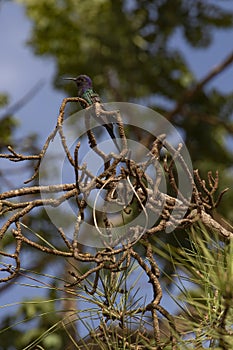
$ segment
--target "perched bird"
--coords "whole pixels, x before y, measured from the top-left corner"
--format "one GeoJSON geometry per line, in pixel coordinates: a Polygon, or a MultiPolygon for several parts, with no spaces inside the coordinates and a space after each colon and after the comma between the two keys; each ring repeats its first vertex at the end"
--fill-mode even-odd
{"type": "MultiPolygon", "coordinates": [[[[84,102],[80,102],[81,107],[84,109],[92,105],[97,102],[101,104],[101,101],[99,95],[94,91],[91,78],[89,76],[85,75],[79,75],[78,77],[74,78],[71,77],[67,78],[63,78],[66,80],[71,80],[75,82],[77,86],[78,92],[78,97],[82,98],[87,102],[87,106],[84,102]]],[[[121,152],[120,148],[116,142],[116,138],[113,131],[113,125],[107,121],[106,117],[102,116],[99,116],[95,119],[100,119],[113,141],[119,152],[121,152]]]]}

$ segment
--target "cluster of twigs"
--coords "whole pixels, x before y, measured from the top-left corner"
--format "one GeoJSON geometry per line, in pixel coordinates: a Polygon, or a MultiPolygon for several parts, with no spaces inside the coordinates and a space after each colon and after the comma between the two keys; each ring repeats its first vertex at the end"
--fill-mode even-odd
{"type": "MultiPolygon", "coordinates": [[[[225,191],[221,192],[216,200],[215,197],[219,182],[218,173],[213,177],[212,173],[208,173],[208,185],[202,180],[197,170],[192,174],[181,154],[182,144],[175,148],[167,142],[165,134],[158,136],[152,145],[146,161],[138,163],[131,159],[120,111],[106,111],[98,103],[86,109],[85,119],[89,144],[93,150],[102,160],[104,167],[103,172],[97,175],[90,172],[85,165],[79,164],[79,156],[80,142],[77,143],[73,157],[68,148],[63,128],[65,105],[70,102],[86,102],[82,98],[65,98],[62,103],[56,127],[48,137],[39,155],[26,156],[18,153],[9,145],[10,154],[1,154],[0,158],[6,158],[13,162],[21,162],[27,160],[37,160],[33,176],[25,182],[27,184],[36,178],[39,172],[41,163],[45,156],[50,143],[58,133],[65,153],[75,175],[75,182],[45,186],[28,186],[2,193],[0,197],[0,214],[6,219],[0,230],[0,236],[2,240],[11,231],[15,241],[15,252],[0,251],[2,255],[16,263],[8,263],[1,270],[4,275],[0,281],[6,282],[16,277],[20,269],[20,256],[23,244],[35,248],[44,253],[73,258],[81,262],[87,263],[93,266],[83,274],[79,275],[72,271],[73,282],[66,286],[69,288],[84,283],[88,278],[93,277],[93,282],[91,290],[86,289],[87,294],[94,295],[98,287],[100,272],[105,270],[112,274],[126,270],[133,261],[137,262],[148,278],[153,292],[152,301],[145,305],[128,313],[143,314],[150,311],[153,322],[154,337],[156,344],[160,343],[160,334],[158,313],[165,317],[172,326],[173,330],[171,337],[172,348],[176,350],[175,326],[171,315],[159,304],[162,297],[162,291],[159,279],[159,271],[150,241],[150,237],[169,228],[175,227],[184,228],[198,221],[202,221],[209,228],[217,230],[220,235],[227,239],[232,238],[233,233],[225,229],[210,216],[207,211],[216,207],[219,203],[225,191]],[[122,208],[122,213],[126,215],[133,210],[133,202],[136,203],[136,214],[144,213],[144,225],[128,225],[124,237],[112,237],[113,226],[107,212],[103,207],[102,221],[105,227],[101,228],[97,220],[94,220],[96,231],[101,235],[103,229],[108,236],[108,240],[102,239],[103,247],[95,252],[83,252],[79,245],[79,232],[85,219],[87,207],[87,198],[94,189],[105,190],[105,203],[118,203],[122,208]],[[52,248],[47,245],[34,241],[25,236],[22,231],[22,219],[36,208],[45,207],[58,207],[68,199],[75,199],[77,204],[77,212],[73,240],[68,240],[63,228],[57,228],[57,234],[63,239],[65,249],[61,250],[52,248]],[[97,116],[102,115],[113,118],[118,128],[119,138],[121,142],[121,152],[117,154],[113,153],[107,154],[99,148],[95,135],[90,126],[90,119],[93,115],[97,116]],[[189,202],[178,188],[174,158],[178,162],[185,175],[192,185],[192,196],[189,202]],[[173,195],[165,194],[160,190],[161,168],[166,175],[173,195]],[[127,198],[127,190],[132,194],[130,202],[126,203],[117,191],[123,180],[127,185],[122,190],[127,198]],[[151,164],[156,171],[156,178],[154,182],[146,172],[151,164]],[[145,255],[141,257],[134,245],[138,240],[145,251],[145,255]],[[40,194],[50,194],[55,193],[60,195],[56,198],[41,199],[40,194]],[[148,216],[154,216],[158,218],[153,225],[148,226],[148,216]],[[162,151],[167,153],[170,157],[162,155],[162,151]]],[[[122,314],[105,307],[103,311],[106,320],[116,318],[119,322],[122,329],[124,326],[124,319],[122,314]]],[[[96,217],[95,208],[93,208],[93,217],[96,217]]]]}

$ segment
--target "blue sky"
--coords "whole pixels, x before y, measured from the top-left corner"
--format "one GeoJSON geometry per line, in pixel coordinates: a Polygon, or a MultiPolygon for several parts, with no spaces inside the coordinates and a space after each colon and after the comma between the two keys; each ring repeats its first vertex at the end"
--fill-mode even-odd
{"type": "Polygon", "coordinates": [[[0,67],[0,91],[9,94],[11,104],[15,102],[25,95],[38,81],[42,80],[44,83],[43,87],[32,100],[16,113],[16,116],[20,122],[20,126],[17,131],[17,135],[25,135],[30,132],[36,132],[45,137],[55,125],[60,103],[64,95],[60,92],[53,90],[52,81],[55,70],[55,65],[52,59],[35,56],[30,48],[25,44],[30,35],[31,24],[25,15],[23,7],[13,2],[2,2],[0,9],[0,40],[1,44],[0,67]]]}

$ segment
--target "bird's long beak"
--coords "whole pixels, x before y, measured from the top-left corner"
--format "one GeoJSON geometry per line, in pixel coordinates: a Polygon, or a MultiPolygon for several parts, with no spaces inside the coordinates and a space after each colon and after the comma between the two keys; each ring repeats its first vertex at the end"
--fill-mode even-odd
{"type": "Polygon", "coordinates": [[[76,81],[76,78],[70,77],[66,77],[68,78],[62,78],[65,80],[69,80],[76,81]]]}

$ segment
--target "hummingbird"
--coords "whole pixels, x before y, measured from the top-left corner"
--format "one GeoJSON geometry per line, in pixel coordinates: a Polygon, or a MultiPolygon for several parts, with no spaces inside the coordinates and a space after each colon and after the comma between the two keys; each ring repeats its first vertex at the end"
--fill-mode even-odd
{"type": "MultiPolygon", "coordinates": [[[[97,102],[97,103],[101,103],[101,100],[99,94],[94,91],[92,81],[90,77],[86,75],[80,75],[75,78],[76,77],[72,77],[64,78],[66,80],[71,80],[75,82],[78,90],[78,97],[82,98],[88,103],[86,104],[80,101],[80,106],[84,109],[92,105],[97,102]]],[[[117,144],[115,135],[113,129],[113,124],[108,122],[104,116],[99,116],[95,118],[98,120],[98,117],[103,123],[104,121],[103,125],[106,129],[113,141],[119,152],[121,152],[119,145],[117,144]]]]}

